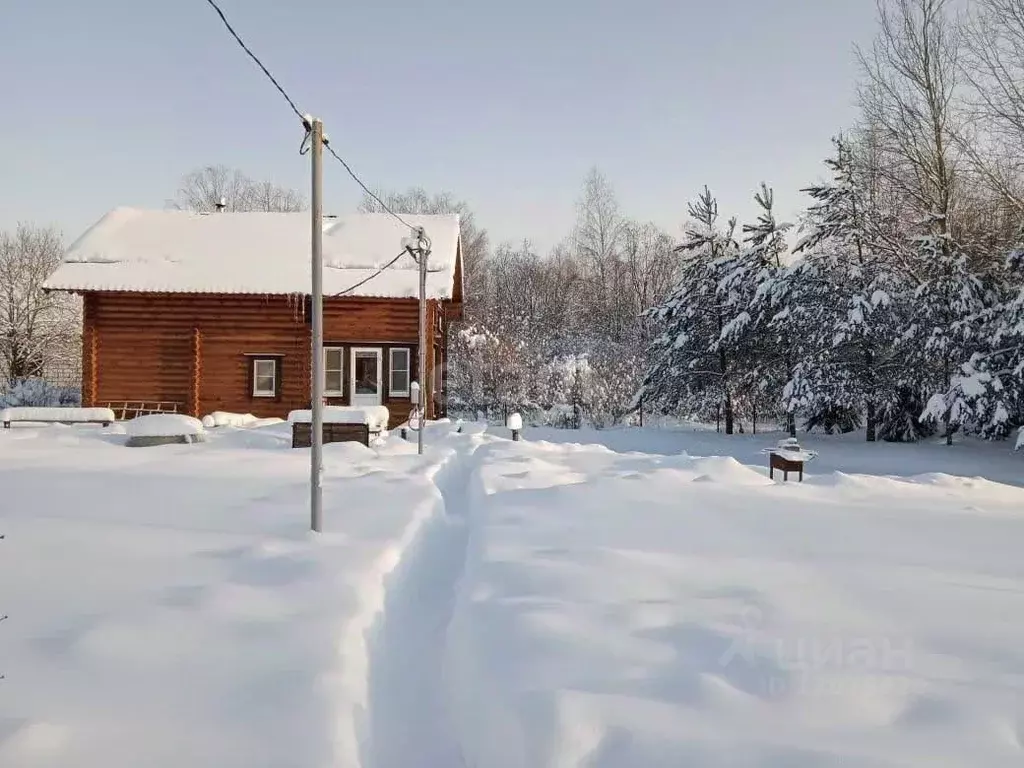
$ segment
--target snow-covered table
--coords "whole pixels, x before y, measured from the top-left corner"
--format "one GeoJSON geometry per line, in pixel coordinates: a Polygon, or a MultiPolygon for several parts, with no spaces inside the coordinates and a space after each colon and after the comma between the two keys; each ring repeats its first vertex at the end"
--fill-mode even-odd
{"type": "Polygon", "coordinates": [[[797,472],[801,483],[803,479],[804,464],[817,456],[816,452],[803,449],[793,437],[779,441],[776,447],[763,451],[769,454],[769,477],[774,480],[774,471],[778,469],[784,473],[784,481],[788,481],[788,472],[797,472]]]}

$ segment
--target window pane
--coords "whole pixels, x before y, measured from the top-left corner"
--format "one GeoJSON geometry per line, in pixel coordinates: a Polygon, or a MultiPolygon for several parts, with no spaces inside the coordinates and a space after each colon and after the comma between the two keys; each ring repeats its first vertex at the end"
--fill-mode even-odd
{"type": "Polygon", "coordinates": [[[409,394],[410,374],[410,350],[403,348],[391,349],[390,356],[390,392],[392,396],[403,396],[409,394]]]}
{"type": "Polygon", "coordinates": [[[327,372],[336,371],[341,371],[343,367],[342,354],[343,350],[339,348],[327,348],[325,351],[325,368],[327,372]]]}
{"type": "Polygon", "coordinates": [[[343,379],[341,370],[334,370],[328,369],[325,373],[325,389],[329,392],[342,392],[342,381],[343,379]]]}
{"type": "Polygon", "coordinates": [[[276,393],[276,386],[277,364],[275,360],[259,359],[253,361],[253,394],[264,396],[274,396],[276,393]]]}
{"type": "Polygon", "coordinates": [[[374,395],[378,393],[378,361],[375,353],[356,353],[355,362],[355,393],[361,395],[374,395]]]}

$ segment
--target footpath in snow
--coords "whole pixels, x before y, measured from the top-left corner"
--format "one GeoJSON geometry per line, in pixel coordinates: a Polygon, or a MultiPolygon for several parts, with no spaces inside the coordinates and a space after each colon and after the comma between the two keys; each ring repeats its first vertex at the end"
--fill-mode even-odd
{"type": "MultiPolygon", "coordinates": [[[[745,466],[732,458],[618,453],[593,445],[490,441],[478,450],[471,484],[468,555],[450,630],[445,672],[465,764],[489,768],[739,766],[1024,766],[1024,558],[1024,489],[978,479],[936,474],[897,478],[890,445],[874,476],[814,471],[803,484],[770,482],[763,466],[745,466]]],[[[924,447],[899,446],[912,462],[924,447]]]]}
{"type": "MultiPolygon", "coordinates": [[[[467,439],[443,425],[432,431],[429,455],[417,457],[414,446],[394,437],[376,452],[354,444],[325,446],[325,533],[308,533],[308,452],[290,449],[287,424],[257,428],[213,430],[208,444],[128,449],[118,428],[18,427],[0,435],[0,534],[0,614],[10,614],[0,630],[0,766],[7,768],[210,768],[352,767],[383,764],[371,755],[374,732],[393,735],[371,716],[393,705],[395,694],[370,668],[402,661],[397,657],[375,660],[388,583],[402,581],[400,562],[428,541],[444,542],[449,528],[439,487],[467,439]]],[[[426,648],[424,662],[442,645],[426,648]]]]}

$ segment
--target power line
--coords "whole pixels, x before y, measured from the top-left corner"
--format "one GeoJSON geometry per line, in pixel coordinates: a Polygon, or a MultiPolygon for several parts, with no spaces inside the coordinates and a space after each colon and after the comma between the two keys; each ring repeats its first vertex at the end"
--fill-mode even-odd
{"type": "Polygon", "coordinates": [[[333,294],[335,297],[344,295],[360,287],[378,276],[397,262],[400,258],[409,252],[403,249],[400,253],[387,263],[379,268],[374,273],[342,291],[333,294]]]}
{"type": "Polygon", "coordinates": [[[338,160],[353,179],[364,191],[368,195],[382,207],[385,211],[410,230],[414,229],[409,223],[387,205],[373,192],[367,187],[355,173],[343,158],[325,141],[325,146],[330,154],[338,160]]]}
{"type": "Polygon", "coordinates": [[[224,25],[240,46],[265,74],[288,103],[292,110],[305,125],[307,121],[305,116],[298,108],[294,101],[258,57],[252,52],[234,29],[223,12],[214,0],[207,0],[207,3],[213,8],[220,18],[224,25]]]}
{"type": "MultiPolygon", "coordinates": [[[[284,98],[292,110],[303,124],[308,132],[310,128],[308,117],[301,112],[294,101],[268,69],[246,44],[232,26],[222,10],[214,0],[205,0],[218,15],[224,25],[238,44],[262,71],[284,98]]],[[[325,136],[323,144],[330,154],[339,161],[350,176],[362,189],[372,199],[386,212],[408,229],[413,229],[409,223],[386,204],[364,183],[348,164],[331,146],[325,136]]]]}

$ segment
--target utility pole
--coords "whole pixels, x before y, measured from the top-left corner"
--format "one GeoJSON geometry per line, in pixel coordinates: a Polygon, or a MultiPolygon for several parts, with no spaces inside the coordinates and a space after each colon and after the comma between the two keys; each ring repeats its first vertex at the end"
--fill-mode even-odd
{"type": "Polygon", "coordinates": [[[425,241],[425,232],[420,228],[417,237],[418,241],[419,291],[419,349],[418,374],[421,385],[419,391],[419,408],[420,414],[418,436],[418,454],[423,455],[423,439],[426,417],[425,405],[426,401],[426,351],[427,339],[426,316],[426,290],[427,260],[429,253],[429,248],[425,241]]]}
{"type": "Polygon", "coordinates": [[[309,124],[312,165],[311,220],[312,328],[311,438],[311,493],[310,497],[311,519],[311,529],[316,532],[322,532],[322,480],[323,472],[322,457],[324,370],[323,349],[323,289],[322,285],[323,189],[322,167],[324,134],[322,120],[314,117],[309,124]]]}

